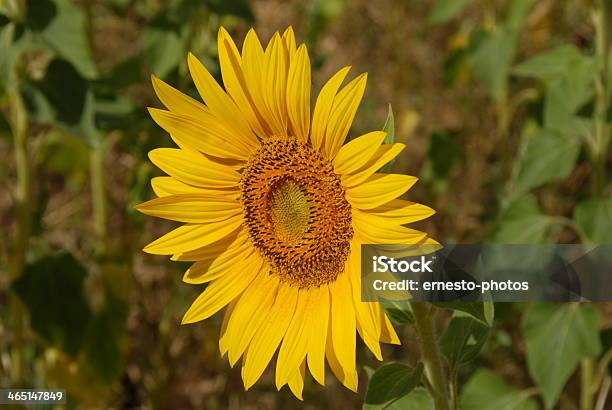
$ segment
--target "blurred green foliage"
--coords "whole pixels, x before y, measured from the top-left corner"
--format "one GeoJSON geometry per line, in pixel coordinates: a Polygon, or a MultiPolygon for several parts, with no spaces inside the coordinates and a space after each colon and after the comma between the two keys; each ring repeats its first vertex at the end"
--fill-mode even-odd
{"type": "MultiPolygon", "coordinates": [[[[368,2],[364,0],[321,0],[282,2],[235,0],[84,0],[4,0],[0,2],[0,219],[0,387],[57,387],[69,389],[70,408],[127,407],[175,408],[300,407],[285,390],[277,393],[269,379],[246,394],[241,387],[239,371],[229,369],[217,355],[218,322],[179,329],[179,318],[194,290],[179,284],[181,266],[141,255],[141,246],[168,226],[139,217],[132,206],[151,197],[149,179],[158,174],[146,159],[148,150],[171,143],[147,116],[145,107],[157,105],[149,81],[151,73],[193,96],[197,94],[187,75],[186,54],[192,50],[219,79],[215,34],[222,23],[241,38],[252,24],[265,36],[291,23],[310,51],[316,90],[330,71],[351,63],[373,73],[361,114],[351,134],[383,128],[388,140],[407,144],[406,155],[383,170],[417,173],[422,181],[410,198],[433,206],[439,213],[423,229],[443,241],[519,243],[558,242],[612,242],[612,195],[610,181],[610,122],[612,118],[612,63],[609,1],[457,0],[368,2]]],[[[463,409],[593,408],[609,377],[612,321],[609,304],[526,305],[437,303],[440,348],[448,375],[453,404],[463,409]]],[[[414,346],[414,317],[409,303],[392,302],[384,307],[401,331],[406,347],[385,349],[386,363],[373,370],[374,358],[360,350],[358,363],[366,365],[359,396],[348,393],[330,380],[325,394],[307,379],[304,407],[415,409],[434,409],[432,396],[422,385],[423,367],[414,346]]]]}

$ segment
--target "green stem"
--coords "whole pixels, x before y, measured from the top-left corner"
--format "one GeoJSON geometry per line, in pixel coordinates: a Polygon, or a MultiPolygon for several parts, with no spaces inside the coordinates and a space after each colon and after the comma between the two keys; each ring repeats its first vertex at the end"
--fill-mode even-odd
{"type": "MultiPolygon", "coordinates": [[[[16,191],[17,235],[15,245],[15,255],[14,268],[12,274],[12,280],[17,279],[22,273],[25,268],[31,233],[32,219],[32,213],[31,206],[32,202],[31,173],[28,145],[28,116],[18,86],[17,73],[13,73],[15,79],[13,85],[7,90],[10,112],[9,121],[15,144],[15,159],[17,179],[16,191]]],[[[15,295],[11,293],[11,308],[15,322],[15,343],[11,353],[12,365],[11,379],[14,386],[22,385],[24,379],[23,374],[25,362],[23,355],[23,350],[25,335],[25,314],[22,304],[15,295]]]]}
{"type": "Polygon", "coordinates": [[[91,193],[93,216],[93,225],[96,242],[96,252],[98,256],[102,255],[106,252],[107,224],[107,211],[104,172],[105,143],[100,142],[100,144],[90,150],[90,171],[91,193]]]}
{"type": "Polygon", "coordinates": [[[416,328],[419,338],[419,344],[427,378],[431,384],[435,408],[437,410],[450,410],[446,384],[446,378],[444,373],[436,336],[433,318],[434,308],[424,303],[411,303],[416,328]]]}
{"type": "Polygon", "coordinates": [[[593,410],[593,404],[594,392],[592,388],[593,380],[593,363],[592,359],[583,359],[581,362],[581,391],[580,406],[581,410],[593,410]]]}
{"type": "Polygon", "coordinates": [[[17,214],[18,230],[16,244],[16,256],[14,272],[14,279],[22,272],[25,263],[26,255],[28,248],[31,229],[31,171],[29,163],[27,132],[27,114],[21,96],[16,86],[9,90],[10,112],[10,124],[14,138],[15,148],[15,156],[17,177],[16,198],[16,208],[17,214]]]}
{"type": "Polygon", "coordinates": [[[593,195],[598,196],[602,194],[604,190],[606,181],[606,164],[609,140],[609,130],[606,118],[608,108],[607,79],[610,40],[607,31],[607,24],[609,20],[609,7],[604,2],[600,0],[599,5],[593,13],[593,22],[596,34],[595,39],[595,50],[598,66],[594,79],[595,89],[595,107],[594,118],[595,126],[594,145],[592,149],[591,157],[593,173],[592,184],[592,191],[593,195]]]}

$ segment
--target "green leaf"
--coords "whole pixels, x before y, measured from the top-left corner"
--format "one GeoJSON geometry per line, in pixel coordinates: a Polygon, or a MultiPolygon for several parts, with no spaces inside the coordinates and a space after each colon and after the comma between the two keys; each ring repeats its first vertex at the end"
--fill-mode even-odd
{"type": "Polygon", "coordinates": [[[469,59],[474,74],[484,85],[492,96],[496,99],[500,98],[503,94],[510,67],[514,58],[517,40],[517,35],[515,31],[501,27],[489,33],[485,37],[471,54],[469,59]]]}
{"type": "Polygon", "coordinates": [[[534,77],[547,81],[567,74],[568,68],[570,65],[582,59],[582,54],[574,45],[564,45],[539,54],[530,59],[515,66],[512,71],[515,75],[521,76],[534,77]]]}
{"type": "Polygon", "coordinates": [[[91,367],[98,376],[99,379],[107,383],[114,381],[121,375],[123,368],[123,358],[120,349],[121,338],[124,334],[128,310],[126,303],[113,295],[112,291],[107,288],[105,306],[103,310],[95,314],[89,322],[85,352],[87,360],[87,365],[91,367]]]}
{"type": "Polygon", "coordinates": [[[393,110],[391,105],[389,104],[388,110],[388,114],[384,125],[382,129],[387,135],[384,141],[385,144],[389,144],[394,142],[395,138],[395,126],[393,110]]]}
{"type": "Polygon", "coordinates": [[[534,393],[527,391],[517,391],[508,386],[501,376],[490,370],[486,369],[480,369],[469,380],[464,387],[460,399],[460,404],[459,408],[462,410],[487,410],[491,409],[500,410],[538,410],[537,403],[531,397],[534,393]]]}
{"type": "Polygon", "coordinates": [[[440,308],[448,309],[466,314],[477,320],[487,326],[491,326],[494,318],[494,303],[490,301],[484,302],[434,302],[434,305],[440,308]]]}
{"type": "Polygon", "coordinates": [[[428,391],[424,388],[418,387],[391,404],[386,406],[366,404],[362,405],[364,410],[377,410],[381,409],[390,410],[434,410],[434,402],[428,391]]]}
{"type": "Polygon", "coordinates": [[[397,325],[401,325],[407,323],[413,323],[414,319],[412,313],[409,302],[391,301],[382,302],[382,306],[392,322],[397,325]]]}
{"type": "Polygon", "coordinates": [[[54,17],[40,34],[41,38],[57,55],[67,60],[76,67],[80,74],[86,78],[94,78],[97,74],[97,69],[95,65],[87,34],[85,17],[81,9],[73,5],[71,1],[67,0],[53,0],[57,11],[54,17]]]}
{"type": "Polygon", "coordinates": [[[524,24],[525,20],[534,4],[536,0],[513,0],[508,2],[508,8],[506,17],[505,21],[505,25],[509,28],[516,31],[520,30],[524,24]]]}
{"type": "Polygon", "coordinates": [[[540,128],[529,139],[525,149],[517,163],[518,171],[513,187],[516,194],[525,192],[549,182],[561,180],[565,178],[571,173],[580,152],[581,142],[579,138],[561,134],[557,134],[540,128]]]}
{"type": "Polygon", "coordinates": [[[37,0],[35,6],[31,3],[29,7],[26,7],[25,25],[30,29],[36,31],[40,31],[47,27],[48,25],[57,14],[57,7],[52,0],[37,0]]]}
{"type": "Polygon", "coordinates": [[[601,347],[598,330],[599,326],[599,311],[595,305],[583,303],[560,304],[544,303],[537,303],[530,306],[525,313],[522,322],[522,330],[527,348],[527,359],[528,369],[532,378],[540,389],[546,408],[553,408],[565,384],[575,369],[580,360],[586,357],[595,357],[600,353],[601,347]]]}
{"type": "Polygon", "coordinates": [[[484,345],[490,333],[490,328],[481,322],[469,317],[459,317],[457,316],[452,318],[450,323],[440,340],[440,348],[442,352],[448,360],[450,368],[454,371],[461,365],[466,363],[476,358],[484,345]]]}
{"type": "Polygon", "coordinates": [[[455,165],[460,161],[463,155],[462,148],[458,141],[458,137],[454,134],[444,131],[438,131],[440,132],[435,132],[430,135],[427,156],[431,163],[433,172],[436,178],[447,178],[455,165]]]}
{"type": "Polygon", "coordinates": [[[87,90],[87,84],[85,80],[71,63],[66,60],[56,58],[51,61],[48,66],[43,79],[34,84],[40,90],[47,100],[54,112],[55,120],[62,122],[69,125],[74,125],[79,123],[84,109],[87,90]]]}
{"type": "Polygon", "coordinates": [[[432,9],[427,19],[429,23],[436,24],[444,23],[452,19],[464,9],[472,0],[437,0],[432,9]]]}
{"type": "Polygon", "coordinates": [[[599,243],[612,243],[612,197],[603,197],[601,198],[589,198],[579,203],[576,207],[574,213],[574,219],[578,225],[592,242],[599,243]]]}
{"type": "Polygon", "coordinates": [[[524,195],[512,201],[502,213],[492,237],[493,242],[500,243],[538,243],[544,241],[552,224],[551,219],[547,216],[542,214],[535,198],[533,195],[524,195]]]}
{"type": "MultiPolygon", "coordinates": [[[[388,111],[388,115],[386,119],[385,123],[381,131],[388,133],[383,142],[385,144],[390,144],[394,142],[395,138],[395,127],[394,116],[391,105],[389,103],[388,111]]],[[[379,172],[390,172],[392,169],[395,162],[395,158],[383,166],[379,172]]]]}
{"type": "Polygon", "coordinates": [[[144,38],[145,58],[151,72],[157,76],[163,78],[176,68],[181,60],[185,57],[185,53],[182,41],[177,32],[170,28],[164,26],[148,25],[144,31],[144,38]]]}
{"type": "Polygon", "coordinates": [[[378,368],[372,376],[366,393],[365,404],[374,405],[387,406],[391,404],[409,393],[415,388],[420,381],[423,373],[423,363],[418,363],[416,367],[412,368],[401,363],[392,362],[383,365],[378,368]]]}
{"type": "Polygon", "coordinates": [[[246,0],[206,0],[206,4],[210,10],[218,14],[223,15],[233,15],[241,18],[249,22],[255,21],[255,17],[249,5],[246,0]]]}
{"type": "Polygon", "coordinates": [[[82,347],[86,328],[91,318],[90,310],[83,293],[83,283],[87,274],[86,270],[70,253],[65,252],[54,255],[44,257],[31,264],[27,265],[23,273],[12,285],[13,289],[28,308],[32,329],[46,340],[58,347],[70,356],[75,357],[82,347]]]}

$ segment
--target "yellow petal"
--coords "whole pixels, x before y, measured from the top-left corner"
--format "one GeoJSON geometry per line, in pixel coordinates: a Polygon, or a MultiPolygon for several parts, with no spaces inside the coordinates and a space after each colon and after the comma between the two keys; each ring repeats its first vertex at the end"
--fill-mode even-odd
{"type": "Polygon", "coordinates": [[[400,345],[401,343],[390,321],[382,308],[379,304],[376,304],[381,318],[381,331],[380,340],[386,343],[400,345]]]}
{"type": "Polygon", "coordinates": [[[427,235],[425,233],[390,222],[381,217],[364,212],[354,208],[352,212],[353,218],[353,224],[355,231],[364,241],[364,243],[379,244],[413,244],[425,239],[427,235]]]}
{"type": "Polygon", "coordinates": [[[372,317],[372,312],[369,304],[374,302],[363,302],[361,299],[361,267],[360,244],[353,242],[351,249],[351,253],[347,262],[347,270],[352,287],[353,301],[355,307],[356,323],[358,332],[364,342],[377,359],[382,361],[382,354],[378,337],[380,327],[376,325],[372,317]]]}
{"type": "Polygon", "coordinates": [[[398,174],[387,174],[379,173],[373,175],[360,185],[348,188],[346,196],[351,205],[355,208],[362,209],[372,209],[380,206],[400,196],[410,189],[418,179],[413,176],[398,174]]]}
{"type": "Polygon", "coordinates": [[[183,277],[184,282],[192,284],[200,284],[212,281],[232,270],[234,264],[238,261],[247,260],[254,251],[254,248],[248,244],[234,241],[231,246],[214,258],[195,262],[185,273],[183,277]]]}
{"type": "Polygon", "coordinates": [[[270,136],[274,133],[271,126],[272,120],[272,114],[268,109],[265,100],[264,67],[264,52],[256,33],[253,29],[250,29],[245,38],[242,49],[242,68],[247,87],[251,95],[255,109],[261,116],[260,120],[265,132],[270,136]]]}
{"type": "Polygon", "coordinates": [[[292,60],[296,53],[296,43],[295,36],[292,26],[288,26],[282,36],[283,43],[287,54],[290,62],[292,60]]]}
{"type": "Polygon", "coordinates": [[[307,50],[305,45],[301,45],[292,60],[289,68],[287,88],[287,109],[290,122],[293,132],[297,138],[304,142],[308,141],[308,135],[310,127],[310,104],[311,68],[307,50]]]}
{"type": "Polygon", "coordinates": [[[237,188],[240,179],[240,175],[232,169],[209,160],[202,155],[196,152],[169,148],[160,148],[151,151],[148,156],[152,162],[163,171],[180,181],[187,184],[205,188],[237,188]]]}
{"type": "Polygon", "coordinates": [[[142,249],[149,254],[170,255],[187,252],[210,244],[230,234],[239,228],[243,221],[242,214],[223,221],[204,224],[187,224],[179,227],[159,238],[142,249]]]}
{"type": "MultiPolygon", "coordinates": [[[[331,327],[331,349],[333,352],[333,356],[342,370],[343,377],[340,381],[348,388],[354,391],[357,389],[356,366],[356,321],[351,288],[348,279],[348,274],[343,272],[330,286],[331,312],[330,329],[331,327]]],[[[331,366],[332,364],[328,357],[331,366]]]]}
{"type": "Polygon", "coordinates": [[[270,274],[269,270],[263,270],[245,291],[238,301],[228,325],[228,333],[230,337],[228,348],[230,365],[233,367],[242,354],[244,353],[257,331],[267,319],[276,297],[279,285],[278,277],[270,274]]]}
{"type": "Polygon", "coordinates": [[[276,376],[276,385],[278,390],[289,381],[289,379],[295,372],[303,361],[306,355],[308,341],[306,337],[308,335],[304,321],[311,302],[309,297],[310,295],[309,290],[301,289],[298,294],[298,298],[294,315],[288,328],[281,345],[277,359],[276,376]]]}
{"type": "Polygon", "coordinates": [[[329,296],[329,289],[327,285],[323,285],[318,288],[312,290],[311,301],[317,303],[311,303],[305,317],[304,324],[305,328],[309,331],[307,351],[307,357],[308,367],[313,377],[319,384],[324,385],[325,381],[325,355],[330,309],[329,296]]]}
{"type": "Polygon", "coordinates": [[[238,264],[234,265],[233,269],[210,284],[193,303],[183,317],[181,324],[186,324],[193,323],[207,319],[235,299],[252,281],[260,271],[263,265],[261,257],[254,252],[243,264],[238,264]]]}
{"type": "Polygon", "coordinates": [[[177,253],[172,256],[171,260],[176,261],[195,261],[213,259],[217,257],[236,242],[239,244],[245,244],[247,236],[245,229],[238,229],[230,234],[208,245],[183,253],[177,253]]]}
{"type": "Polygon", "coordinates": [[[367,74],[360,75],[345,86],[334,98],[325,134],[325,151],[328,159],[333,159],[343,144],[350,128],[364,93],[367,81],[367,74]]]}
{"type": "Polygon", "coordinates": [[[258,380],[272,357],[284,335],[294,314],[298,291],[296,287],[280,284],[277,296],[264,323],[260,326],[248,348],[248,353],[243,361],[242,376],[246,391],[258,380]]]}
{"type": "Polygon", "coordinates": [[[393,144],[385,144],[379,147],[377,151],[369,161],[359,169],[350,175],[342,175],[341,177],[343,186],[350,187],[360,184],[366,180],[379,170],[386,164],[397,156],[405,147],[405,145],[401,143],[395,143],[393,144]]]}
{"type": "Polygon", "coordinates": [[[252,143],[257,143],[257,139],[251,130],[247,122],[234,102],[219,85],[200,61],[191,53],[188,54],[188,64],[191,75],[198,91],[206,103],[210,111],[229,128],[242,138],[246,139],[250,139],[252,143]]]}
{"type": "Polygon", "coordinates": [[[196,118],[203,114],[207,114],[208,110],[206,106],[198,101],[177,90],[152,74],[151,79],[155,92],[162,103],[171,111],[196,118]]]}
{"type": "Polygon", "coordinates": [[[149,112],[156,123],[169,133],[174,140],[206,154],[221,158],[230,158],[244,161],[260,146],[249,139],[244,139],[234,134],[228,129],[223,126],[214,116],[207,112],[201,114],[198,118],[194,118],[164,110],[149,108],[149,112]]]}
{"type": "Polygon", "coordinates": [[[208,195],[196,194],[183,194],[168,196],[154,199],[136,206],[137,210],[147,215],[181,222],[194,223],[206,223],[224,220],[241,213],[242,211],[239,201],[225,199],[208,195]]]}
{"type": "Polygon", "coordinates": [[[325,142],[325,134],[327,125],[335,96],[351,67],[344,67],[328,80],[321,90],[318,96],[313,113],[311,131],[311,145],[317,150],[323,149],[325,142]]]}
{"type": "Polygon", "coordinates": [[[238,107],[244,114],[250,126],[258,136],[264,137],[267,133],[264,127],[265,121],[262,121],[261,116],[256,107],[253,101],[241,66],[242,62],[241,56],[235,44],[225,28],[220,27],[218,37],[218,49],[221,72],[224,84],[227,91],[238,107]]]}
{"type": "Polygon", "coordinates": [[[265,102],[268,109],[272,116],[268,121],[272,127],[273,135],[280,136],[286,136],[288,123],[286,105],[286,98],[287,76],[288,67],[284,47],[281,38],[277,31],[273,36],[265,50],[264,57],[264,82],[265,86],[264,93],[265,102]]]}
{"type": "Polygon", "coordinates": [[[367,210],[369,214],[384,218],[386,220],[393,221],[394,224],[407,224],[425,219],[436,213],[433,209],[427,206],[420,204],[400,199],[395,199],[376,208],[367,210]]]}
{"type": "Polygon", "coordinates": [[[302,394],[304,385],[305,369],[305,361],[302,361],[301,365],[295,370],[288,380],[288,384],[292,392],[298,399],[303,401],[303,397],[302,394]]]}
{"type": "Polygon", "coordinates": [[[229,339],[227,333],[227,328],[231,315],[236,304],[237,299],[234,299],[228,306],[225,310],[222,325],[220,330],[219,347],[221,358],[227,353],[229,339]]]}
{"type": "Polygon", "coordinates": [[[377,151],[387,134],[382,131],[374,131],[356,138],[342,146],[338,154],[333,161],[334,169],[337,174],[348,174],[356,171],[368,162],[377,151]]]}
{"type": "Polygon", "coordinates": [[[201,194],[210,195],[227,199],[238,199],[239,195],[239,191],[236,186],[234,189],[206,189],[185,184],[169,176],[165,176],[161,177],[154,177],[151,181],[151,185],[154,192],[158,197],[183,194],[201,194]]]}

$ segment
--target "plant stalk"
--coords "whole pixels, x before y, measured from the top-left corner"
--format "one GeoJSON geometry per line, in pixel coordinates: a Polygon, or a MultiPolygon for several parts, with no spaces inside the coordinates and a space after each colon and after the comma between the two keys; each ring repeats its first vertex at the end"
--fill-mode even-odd
{"type": "Polygon", "coordinates": [[[593,13],[593,22],[595,30],[595,52],[598,65],[594,80],[595,87],[594,136],[594,141],[591,156],[593,174],[592,183],[592,194],[595,196],[602,196],[606,182],[606,165],[609,141],[609,129],[606,118],[609,104],[608,85],[609,78],[607,78],[609,59],[609,54],[610,40],[607,31],[607,26],[610,21],[610,7],[600,0],[597,8],[593,13]]]}
{"type": "Polygon", "coordinates": [[[107,210],[104,171],[105,144],[101,142],[97,146],[90,149],[90,173],[91,193],[93,216],[93,227],[96,240],[95,245],[97,255],[100,256],[105,254],[107,246],[107,210]]]}
{"type": "Polygon", "coordinates": [[[592,359],[583,359],[581,362],[581,386],[580,409],[583,410],[592,410],[593,406],[594,392],[592,387],[593,381],[593,372],[594,368],[592,359]]]}
{"type": "Polygon", "coordinates": [[[432,393],[436,410],[449,410],[450,408],[447,390],[446,377],[442,366],[441,355],[438,347],[433,318],[434,308],[425,303],[420,303],[416,302],[411,304],[416,328],[419,338],[419,344],[427,378],[432,386],[432,393]]]}

